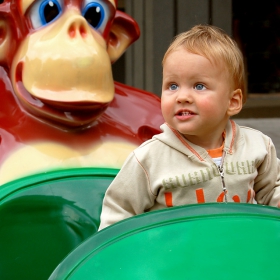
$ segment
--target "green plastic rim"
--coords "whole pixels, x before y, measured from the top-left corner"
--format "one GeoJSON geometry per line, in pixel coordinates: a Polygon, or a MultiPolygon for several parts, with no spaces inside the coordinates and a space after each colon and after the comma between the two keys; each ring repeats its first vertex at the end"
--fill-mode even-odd
{"type": "Polygon", "coordinates": [[[144,214],[122,221],[99,232],[88,239],[68,255],[52,274],[49,280],[71,279],[76,280],[81,279],[85,280],[96,279],[181,279],[266,279],[269,274],[269,279],[279,279],[278,266],[278,253],[280,249],[280,210],[273,207],[257,205],[228,203],[229,204],[209,203],[210,204],[191,205],[161,210],[144,214]],[[162,269],[168,263],[169,267],[162,275],[162,269]],[[172,256],[172,251],[176,251],[178,253],[172,256]],[[208,270],[212,266],[212,275],[208,270]],[[193,272],[191,269],[198,266],[193,272]]]}
{"type": "Polygon", "coordinates": [[[114,178],[119,171],[119,169],[107,168],[99,168],[90,167],[86,168],[78,168],[64,169],[51,171],[44,173],[40,173],[28,176],[11,181],[0,186],[0,201],[6,197],[6,196],[11,195],[16,191],[23,189],[27,189],[26,188],[35,186],[38,182],[42,183],[46,183],[53,180],[69,178],[82,177],[80,176],[87,177],[85,176],[92,177],[96,176],[109,177],[114,178]]]}

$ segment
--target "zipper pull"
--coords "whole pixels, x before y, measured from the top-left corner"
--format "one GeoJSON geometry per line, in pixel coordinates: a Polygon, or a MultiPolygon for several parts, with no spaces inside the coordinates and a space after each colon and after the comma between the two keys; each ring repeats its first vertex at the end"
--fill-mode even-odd
{"type": "Polygon", "coordinates": [[[223,165],[223,161],[221,164],[222,165],[217,165],[218,170],[220,174],[220,176],[222,180],[222,185],[223,191],[225,196],[223,197],[225,197],[225,201],[227,204],[227,191],[224,180],[224,171],[222,163],[223,165]]]}

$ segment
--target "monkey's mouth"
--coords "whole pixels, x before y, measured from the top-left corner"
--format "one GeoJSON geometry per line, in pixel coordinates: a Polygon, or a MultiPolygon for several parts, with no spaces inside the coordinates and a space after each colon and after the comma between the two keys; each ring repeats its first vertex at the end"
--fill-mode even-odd
{"type": "Polygon", "coordinates": [[[106,103],[102,103],[85,101],[76,101],[72,102],[68,101],[62,101],[52,100],[35,97],[26,89],[22,80],[23,61],[17,65],[16,74],[16,83],[17,95],[20,101],[26,110],[30,112],[37,117],[50,123],[60,123],[67,126],[76,127],[88,125],[93,122],[105,111],[108,106],[110,102],[106,103]]]}

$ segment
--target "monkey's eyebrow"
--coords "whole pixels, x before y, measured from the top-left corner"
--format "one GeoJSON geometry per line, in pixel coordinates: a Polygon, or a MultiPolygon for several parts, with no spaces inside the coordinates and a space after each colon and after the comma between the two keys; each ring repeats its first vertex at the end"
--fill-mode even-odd
{"type": "Polygon", "coordinates": [[[110,2],[114,7],[116,10],[116,5],[114,0],[105,0],[106,2],[110,2]]]}
{"type": "Polygon", "coordinates": [[[21,9],[20,9],[22,13],[22,15],[24,15],[26,11],[29,7],[35,0],[20,0],[19,3],[20,1],[20,5],[21,9]]]}

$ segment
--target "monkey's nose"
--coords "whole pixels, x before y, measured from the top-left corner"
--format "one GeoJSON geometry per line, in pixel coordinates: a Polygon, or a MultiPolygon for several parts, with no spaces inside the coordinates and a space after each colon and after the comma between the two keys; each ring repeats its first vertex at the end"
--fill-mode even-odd
{"type": "Polygon", "coordinates": [[[69,26],[68,33],[71,38],[74,38],[80,35],[80,36],[84,38],[86,37],[88,33],[88,29],[86,25],[83,21],[77,21],[79,22],[74,22],[69,26]]]}

